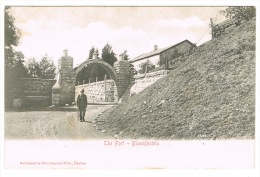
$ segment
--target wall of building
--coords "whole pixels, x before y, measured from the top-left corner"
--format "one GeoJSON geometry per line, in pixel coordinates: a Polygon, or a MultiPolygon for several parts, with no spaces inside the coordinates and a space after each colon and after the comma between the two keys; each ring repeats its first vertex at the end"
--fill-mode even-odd
{"type": "Polygon", "coordinates": [[[56,81],[55,79],[48,79],[28,78],[22,78],[24,79],[20,79],[20,91],[19,89],[20,94],[20,98],[22,102],[22,106],[28,106],[47,105],[51,105],[52,99],[52,88],[56,81]]]}
{"type": "MultiPolygon", "coordinates": [[[[160,54],[160,63],[165,65],[166,61],[172,60],[170,59],[174,58],[174,54],[177,49],[178,54],[179,53],[184,53],[190,50],[194,47],[193,45],[186,41],[182,42],[181,44],[171,48],[165,51],[160,54]]],[[[168,66],[165,67],[168,68],[168,66]]]]}
{"type": "Polygon", "coordinates": [[[141,64],[146,62],[148,59],[153,65],[154,63],[155,67],[158,67],[159,65],[160,56],[159,54],[157,55],[146,58],[145,59],[133,62],[130,64],[133,64],[134,67],[137,71],[141,69],[140,66],[141,64]]]}
{"type": "Polygon", "coordinates": [[[116,87],[115,82],[112,80],[108,80],[104,81],[101,81],[93,83],[86,84],[75,86],[75,103],[79,94],[81,90],[84,89],[85,92],[83,92],[87,95],[88,101],[89,103],[104,102],[115,102],[113,101],[117,100],[116,95],[115,93],[117,88],[116,87]]]}

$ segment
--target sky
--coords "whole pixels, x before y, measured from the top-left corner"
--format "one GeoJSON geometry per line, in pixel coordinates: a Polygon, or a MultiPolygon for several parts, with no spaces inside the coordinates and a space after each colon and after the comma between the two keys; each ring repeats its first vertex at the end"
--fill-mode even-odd
{"type": "Polygon", "coordinates": [[[226,7],[91,7],[12,7],[10,12],[15,17],[15,25],[21,30],[21,36],[19,45],[16,49],[23,52],[26,59],[31,58],[39,59],[46,54],[53,59],[56,66],[59,58],[63,55],[63,50],[67,49],[70,56],[74,58],[74,67],[85,61],[88,57],[89,51],[92,46],[99,50],[100,56],[103,47],[108,43],[112,45],[113,51],[118,55],[127,50],[127,53],[131,59],[136,57],[144,53],[152,51],[155,44],[159,49],[165,47],[173,45],[187,39],[193,43],[199,45],[211,39],[209,24],[210,18],[214,18],[216,23],[223,21],[224,17],[218,12],[226,7]]]}

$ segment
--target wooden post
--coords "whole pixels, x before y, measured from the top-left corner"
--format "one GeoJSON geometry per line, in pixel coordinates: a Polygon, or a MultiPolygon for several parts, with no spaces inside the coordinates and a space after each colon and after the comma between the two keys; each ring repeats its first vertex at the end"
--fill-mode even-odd
{"type": "MultiPolygon", "coordinates": [[[[98,78],[96,76],[96,83],[95,81],[96,84],[95,85],[97,91],[97,82],[98,78]]],[[[95,92],[96,97],[95,98],[97,102],[98,98],[98,97],[96,93],[95,92]]]]}
{"type": "Polygon", "coordinates": [[[105,101],[107,101],[106,92],[106,79],[107,75],[105,73],[104,80],[104,89],[105,101]]]}
{"type": "Polygon", "coordinates": [[[85,80],[83,80],[83,86],[85,84],[85,80]]]}
{"type": "Polygon", "coordinates": [[[78,80],[78,84],[79,86],[79,82],[78,80]]]}
{"type": "Polygon", "coordinates": [[[90,82],[90,77],[89,79],[89,84],[90,82]]]}

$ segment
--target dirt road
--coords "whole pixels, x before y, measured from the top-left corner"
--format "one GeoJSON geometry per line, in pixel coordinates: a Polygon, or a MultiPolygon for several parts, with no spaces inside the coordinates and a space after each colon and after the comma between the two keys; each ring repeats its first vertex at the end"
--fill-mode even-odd
{"type": "Polygon", "coordinates": [[[114,138],[105,133],[101,133],[101,130],[96,130],[93,122],[97,116],[105,110],[111,107],[108,105],[89,105],[86,112],[85,122],[79,122],[77,108],[75,107],[55,108],[51,108],[40,110],[11,111],[5,112],[5,138],[8,139],[107,139],[114,138]]]}

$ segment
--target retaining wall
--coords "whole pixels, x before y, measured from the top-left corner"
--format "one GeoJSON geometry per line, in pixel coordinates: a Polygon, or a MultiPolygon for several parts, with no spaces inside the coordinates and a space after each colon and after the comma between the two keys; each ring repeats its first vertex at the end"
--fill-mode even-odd
{"type": "Polygon", "coordinates": [[[30,106],[47,105],[51,105],[52,95],[52,88],[56,81],[55,79],[47,79],[29,78],[22,78],[21,80],[20,78],[19,89],[20,94],[19,98],[21,99],[22,106],[30,106]]]}
{"type": "Polygon", "coordinates": [[[93,83],[85,84],[76,86],[75,89],[75,103],[80,92],[83,88],[85,92],[83,92],[87,95],[88,101],[89,103],[102,102],[113,102],[117,100],[116,95],[116,86],[114,81],[112,80],[108,80],[104,81],[101,81],[93,83]]]}
{"type": "Polygon", "coordinates": [[[154,83],[158,80],[167,75],[170,71],[166,70],[161,70],[159,71],[138,75],[134,75],[132,80],[131,82],[132,85],[130,89],[130,95],[136,94],[140,92],[154,83]]]}

